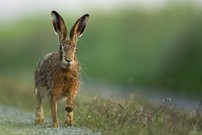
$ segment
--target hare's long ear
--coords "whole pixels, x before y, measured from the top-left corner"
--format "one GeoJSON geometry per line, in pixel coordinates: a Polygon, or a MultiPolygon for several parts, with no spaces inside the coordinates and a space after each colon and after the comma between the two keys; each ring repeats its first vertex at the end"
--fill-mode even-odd
{"type": "Polygon", "coordinates": [[[71,30],[70,35],[71,40],[76,42],[79,37],[81,37],[84,32],[86,28],[88,23],[89,16],[90,15],[86,14],[84,15],[80,18],[78,19],[74,25],[71,30]]]}
{"type": "Polygon", "coordinates": [[[60,42],[65,39],[66,39],[67,35],[67,29],[65,23],[63,19],[56,11],[52,11],[51,14],[52,18],[52,22],[55,33],[59,36],[59,40],[60,42]]]}

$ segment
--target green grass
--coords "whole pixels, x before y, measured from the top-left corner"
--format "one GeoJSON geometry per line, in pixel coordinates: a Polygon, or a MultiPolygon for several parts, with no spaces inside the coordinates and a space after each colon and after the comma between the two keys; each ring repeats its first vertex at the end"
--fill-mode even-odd
{"type": "Polygon", "coordinates": [[[130,100],[118,100],[114,99],[104,100],[101,98],[94,98],[93,102],[82,104],[82,102],[78,104],[75,112],[76,118],[77,123],[80,125],[89,127],[95,130],[98,130],[105,134],[134,134],[163,135],[161,134],[168,135],[172,134],[175,135],[192,135],[201,134],[202,130],[202,117],[200,113],[194,112],[188,113],[181,110],[175,107],[174,103],[168,100],[166,100],[159,105],[148,103],[142,103],[136,99],[130,100]]]}
{"type": "MultiPolygon", "coordinates": [[[[105,99],[101,97],[97,96],[88,96],[91,95],[84,90],[81,90],[78,96],[75,101],[75,109],[74,113],[75,119],[75,127],[87,127],[91,129],[96,132],[98,131],[104,134],[144,134],[153,135],[151,134],[159,135],[163,134],[168,135],[172,134],[175,135],[196,135],[201,134],[202,130],[202,115],[196,110],[200,108],[196,108],[190,112],[183,111],[182,109],[176,107],[174,102],[167,99],[158,104],[156,103],[150,103],[137,98],[136,94],[132,93],[130,94],[130,98],[124,100],[115,98],[105,99]]],[[[15,78],[6,78],[10,81],[1,80],[0,90],[0,103],[9,106],[13,107],[18,108],[23,111],[30,112],[34,115],[35,101],[32,84],[31,80],[26,78],[19,80],[15,78]],[[9,86],[9,82],[15,82],[15,84],[9,86]]],[[[61,123],[64,118],[64,105],[59,103],[58,108],[58,116],[61,123]]],[[[45,109],[45,116],[46,120],[51,118],[49,103],[45,99],[44,103],[45,109]]],[[[17,124],[13,127],[19,127],[23,130],[26,129],[26,125],[21,126],[17,124]]],[[[45,124],[51,125],[50,121],[45,124]]],[[[30,128],[30,122],[27,127],[30,128]]]]}
{"type": "MultiPolygon", "coordinates": [[[[140,101],[136,99],[125,100],[115,99],[104,99],[97,97],[92,98],[88,101],[85,101],[82,99],[77,98],[75,105],[75,109],[74,113],[75,119],[76,124],[73,126],[80,127],[87,127],[91,129],[96,132],[100,132],[104,134],[141,134],[148,135],[152,134],[159,135],[163,134],[168,135],[172,134],[175,135],[199,135],[202,131],[202,117],[200,113],[196,112],[185,112],[175,107],[174,103],[167,100],[159,105],[155,104],[147,103],[140,101]]],[[[19,100],[13,99],[15,105],[17,103],[20,109],[32,112],[34,115],[34,105],[27,108],[28,103],[24,103],[19,105],[19,100]]],[[[46,120],[51,117],[50,112],[50,108],[46,102],[45,109],[45,114],[46,120]]],[[[64,112],[61,108],[61,103],[60,105],[58,113],[61,123],[63,120],[64,112]]],[[[27,99],[22,99],[27,101],[28,101],[28,97],[27,99]]],[[[47,123],[45,124],[51,125],[51,123],[47,123]]],[[[23,126],[26,128],[26,125],[23,126]]]]}

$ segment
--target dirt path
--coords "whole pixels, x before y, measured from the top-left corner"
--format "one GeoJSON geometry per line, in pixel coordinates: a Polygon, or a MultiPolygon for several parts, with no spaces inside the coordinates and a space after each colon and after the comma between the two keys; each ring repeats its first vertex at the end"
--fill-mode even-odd
{"type": "MultiPolygon", "coordinates": [[[[52,128],[51,125],[46,124],[42,126],[38,126],[34,125],[34,113],[26,112],[24,112],[18,109],[6,106],[0,105],[0,135],[68,135],[101,135],[101,133],[96,133],[92,132],[89,128],[83,127],[66,127],[61,125],[61,127],[57,129],[52,128]]],[[[51,124],[51,120],[50,119],[46,122],[51,124]]]]}

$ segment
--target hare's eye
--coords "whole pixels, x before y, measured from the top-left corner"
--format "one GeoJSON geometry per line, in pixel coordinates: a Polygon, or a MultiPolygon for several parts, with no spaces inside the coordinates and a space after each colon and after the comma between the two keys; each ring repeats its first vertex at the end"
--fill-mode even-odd
{"type": "Polygon", "coordinates": [[[75,55],[77,52],[77,48],[75,48],[74,51],[75,55]]]}
{"type": "Polygon", "coordinates": [[[62,45],[61,46],[60,44],[59,49],[62,50],[62,45]]]}
{"type": "Polygon", "coordinates": [[[75,47],[75,51],[79,50],[77,48],[77,44],[75,47]]]}

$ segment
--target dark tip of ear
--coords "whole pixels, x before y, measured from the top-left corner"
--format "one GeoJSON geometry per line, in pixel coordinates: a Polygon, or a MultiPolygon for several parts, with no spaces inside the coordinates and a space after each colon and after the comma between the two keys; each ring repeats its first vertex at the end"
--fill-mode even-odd
{"type": "Polygon", "coordinates": [[[51,13],[51,15],[55,15],[59,16],[59,14],[55,11],[53,10],[51,13]]]}
{"type": "Polygon", "coordinates": [[[89,14],[85,14],[84,17],[89,17],[90,15],[89,14]]]}
{"type": "Polygon", "coordinates": [[[53,14],[57,13],[57,12],[53,10],[52,12],[51,10],[51,14],[53,14]]]}

